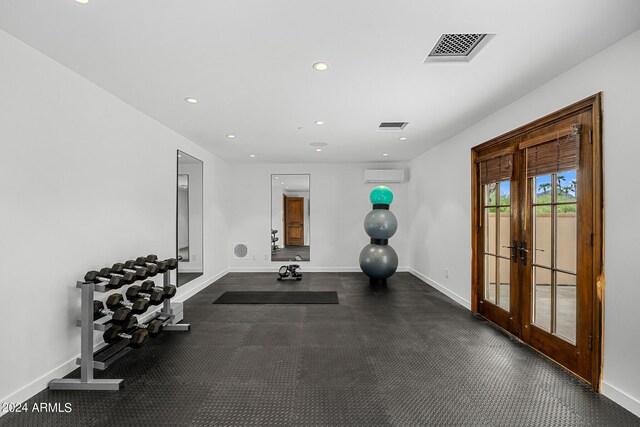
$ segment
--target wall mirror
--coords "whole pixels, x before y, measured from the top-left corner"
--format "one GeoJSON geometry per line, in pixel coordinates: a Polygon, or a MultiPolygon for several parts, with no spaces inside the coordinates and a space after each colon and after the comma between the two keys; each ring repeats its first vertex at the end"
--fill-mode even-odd
{"type": "Polygon", "coordinates": [[[177,236],[176,249],[178,262],[177,275],[177,285],[180,286],[202,275],[203,271],[203,162],[183,152],[177,151],[177,236]]]}
{"type": "Polygon", "coordinates": [[[295,260],[310,261],[310,174],[272,174],[271,179],[271,228],[270,232],[271,250],[271,261],[288,261],[295,260]]]}

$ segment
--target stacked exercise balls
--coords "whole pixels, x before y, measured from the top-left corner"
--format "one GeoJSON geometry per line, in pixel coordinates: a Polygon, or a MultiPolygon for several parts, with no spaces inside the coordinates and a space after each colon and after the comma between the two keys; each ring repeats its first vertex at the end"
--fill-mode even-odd
{"type": "Polygon", "coordinates": [[[370,192],[370,198],[373,208],[365,217],[364,226],[365,231],[371,239],[370,243],[362,249],[359,258],[360,268],[370,279],[372,285],[382,286],[386,285],[386,279],[394,274],[398,265],[398,257],[394,249],[388,245],[388,239],[394,235],[398,226],[396,216],[388,209],[393,199],[393,192],[387,186],[377,186],[370,192]]]}

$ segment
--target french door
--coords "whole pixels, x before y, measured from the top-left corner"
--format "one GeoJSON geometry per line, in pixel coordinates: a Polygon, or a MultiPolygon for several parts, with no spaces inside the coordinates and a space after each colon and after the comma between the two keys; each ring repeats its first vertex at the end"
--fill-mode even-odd
{"type": "Polygon", "coordinates": [[[483,144],[473,149],[473,310],[521,339],[598,388],[599,384],[601,357],[602,208],[600,124],[600,94],[483,144]]]}

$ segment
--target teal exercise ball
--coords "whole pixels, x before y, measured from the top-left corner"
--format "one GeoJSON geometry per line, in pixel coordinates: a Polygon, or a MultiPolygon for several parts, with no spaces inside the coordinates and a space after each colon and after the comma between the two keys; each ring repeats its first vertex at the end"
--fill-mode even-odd
{"type": "Polygon", "coordinates": [[[376,187],[371,191],[370,196],[370,200],[372,204],[382,204],[391,205],[393,198],[393,194],[390,188],[382,185],[376,187]]]}

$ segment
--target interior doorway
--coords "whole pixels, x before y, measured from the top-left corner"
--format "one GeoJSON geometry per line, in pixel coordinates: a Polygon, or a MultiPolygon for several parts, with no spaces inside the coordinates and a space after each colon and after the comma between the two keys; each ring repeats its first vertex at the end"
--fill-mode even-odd
{"type": "Polygon", "coordinates": [[[304,197],[291,197],[283,195],[284,228],[285,246],[304,246],[304,197]]]}
{"type": "Polygon", "coordinates": [[[601,128],[601,95],[598,94],[485,143],[472,149],[473,223],[472,309],[562,365],[598,389],[601,369],[603,264],[601,128]]]}

